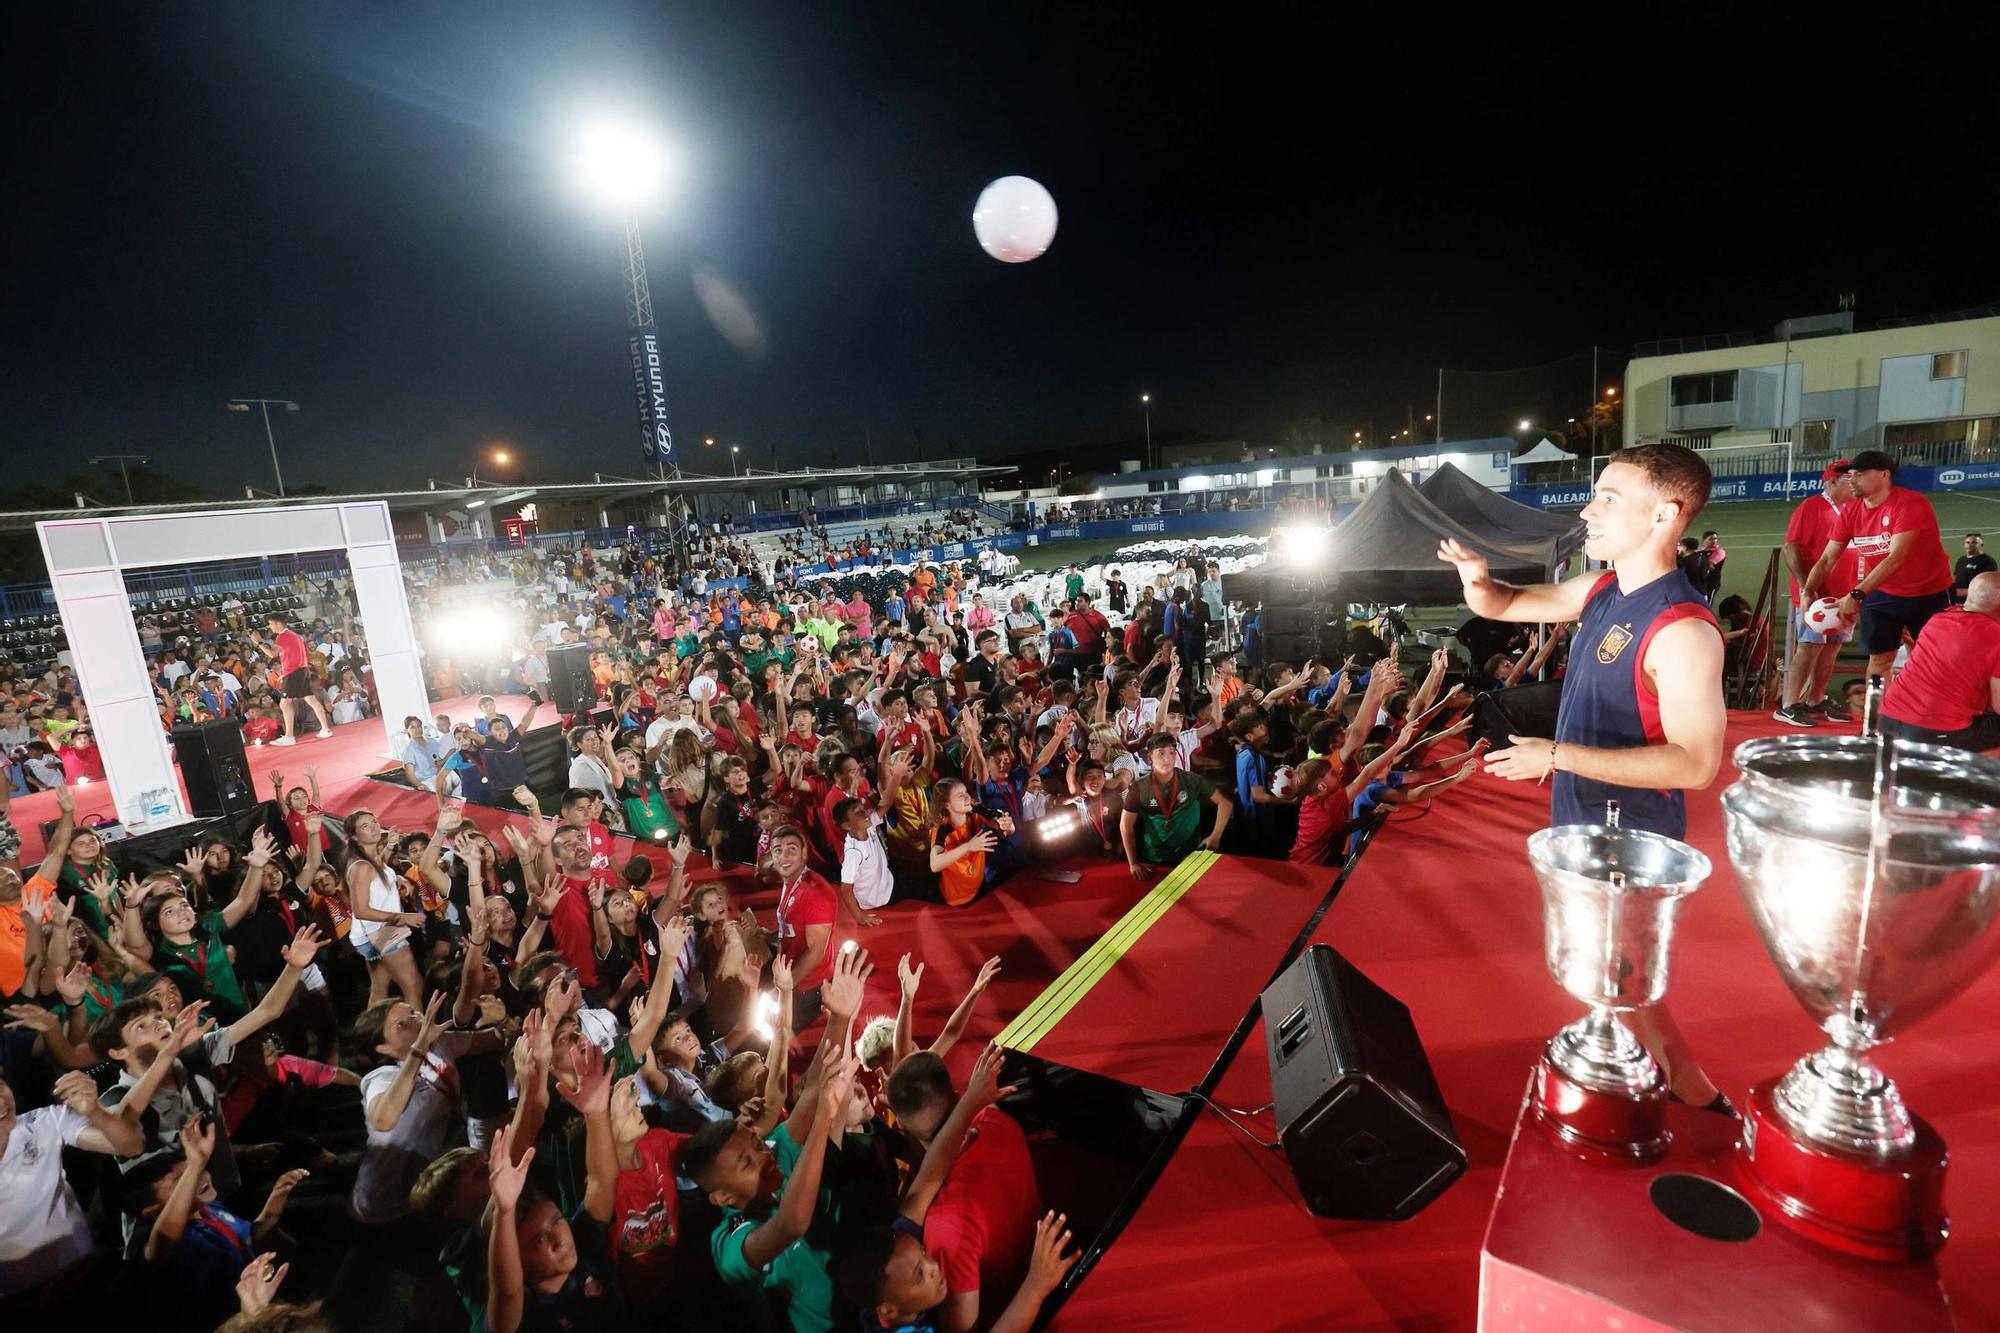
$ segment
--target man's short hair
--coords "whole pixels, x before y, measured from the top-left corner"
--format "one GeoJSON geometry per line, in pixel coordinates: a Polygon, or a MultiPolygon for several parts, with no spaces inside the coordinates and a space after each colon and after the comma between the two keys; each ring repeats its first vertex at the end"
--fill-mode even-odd
{"type": "Polygon", "coordinates": [[[844,798],[835,804],[832,811],[833,819],[836,826],[843,825],[855,809],[865,803],[858,798],[844,798]]]}
{"type": "MultiPolygon", "coordinates": [[[[1613,451],[1608,461],[1637,468],[1663,496],[1679,505],[1685,522],[1691,522],[1707,503],[1712,485],[1712,472],[1707,462],[1695,451],[1679,444],[1661,442],[1613,451]]],[[[1862,466],[1858,458],[1855,467],[1862,466]]]]}
{"type": "Polygon", "coordinates": [[[947,1114],[957,1098],[943,1059],[930,1051],[920,1051],[909,1056],[891,1073],[886,1085],[886,1094],[891,1108],[901,1120],[908,1120],[922,1112],[933,1110],[947,1114]]]}
{"type": "Polygon", "coordinates": [[[1865,450],[1855,455],[1851,462],[1851,472],[1878,471],[1893,472],[1897,466],[1895,458],[1885,452],[1877,450],[1865,450]]]}
{"type": "Polygon", "coordinates": [[[288,615],[280,611],[272,611],[266,616],[267,623],[288,625],[290,622],[288,615]]]}
{"type": "Polygon", "coordinates": [[[1157,732],[1146,738],[1141,751],[1149,755],[1155,751],[1163,748],[1172,749],[1178,752],[1179,746],[1177,738],[1170,733],[1162,732],[1157,732]]]}
{"type": "Polygon", "coordinates": [[[773,847],[781,840],[793,840],[805,845],[810,845],[806,835],[800,828],[792,824],[781,824],[770,833],[770,842],[773,847]]]}
{"type": "Polygon", "coordinates": [[[596,800],[599,794],[591,789],[573,787],[565,790],[561,799],[560,808],[566,811],[575,805],[596,800]]]}

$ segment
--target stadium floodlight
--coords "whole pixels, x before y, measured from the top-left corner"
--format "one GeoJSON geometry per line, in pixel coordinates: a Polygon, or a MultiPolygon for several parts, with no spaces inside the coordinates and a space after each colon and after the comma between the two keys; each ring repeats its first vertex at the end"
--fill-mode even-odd
{"type": "Polygon", "coordinates": [[[671,145],[654,130],[636,119],[600,113],[584,121],[575,132],[571,158],[574,184],[582,195],[624,218],[657,202],[666,192],[678,170],[678,156],[671,145]]]}
{"type": "Polygon", "coordinates": [[[1317,569],[1326,563],[1331,551],[1331,529],[1317,524],[1293,524],[1278,528],[1275,533],[1280,556],[1285,562],[1298,569],[1317,569]]]}

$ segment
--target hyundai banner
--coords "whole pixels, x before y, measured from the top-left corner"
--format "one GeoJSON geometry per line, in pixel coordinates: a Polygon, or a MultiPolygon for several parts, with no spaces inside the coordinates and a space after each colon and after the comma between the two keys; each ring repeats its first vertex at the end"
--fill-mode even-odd
{"type": "Polygon", "coordinates": [[[670,416],[664,380],[664,373],[657,329],[651,324],[632,330],[629,343],[643,446],[648,464],[665,469],[673,465],[673,447],[670,416]]]}

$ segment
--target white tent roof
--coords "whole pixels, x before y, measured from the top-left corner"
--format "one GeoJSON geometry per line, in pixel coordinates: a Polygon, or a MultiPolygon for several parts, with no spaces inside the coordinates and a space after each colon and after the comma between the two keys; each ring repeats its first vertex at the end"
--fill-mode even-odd
{"type": "Polygon", "coordinates": [[[1534,448],[1525,454],[1515,456],[1510,462],[1514,465],[1519,465],[1551,462],[1574,461],[1578,456],[1564,450],[1545,436],[1534,448]]]}

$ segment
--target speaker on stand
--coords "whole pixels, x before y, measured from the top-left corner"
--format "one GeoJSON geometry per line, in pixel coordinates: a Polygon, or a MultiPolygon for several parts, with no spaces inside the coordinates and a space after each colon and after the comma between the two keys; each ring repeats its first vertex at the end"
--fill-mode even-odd
{"type": "Polygon", "coordinates": [[[171,734],[172,744],[188,797],[190,812],[198,817],[234,816],[246,813],[258,806],[253,777],[248,767],[241,726],[232,720],[218,720],[175,727],[171,734]]]}
{"type": "Polygon", "coordinates": [[[552,646],[547,652],[550,695],[558,710],[567,717],[590,710],[596,699],[596,687],[590,664],[590,649],[586,644],[552,646]]]}
{"type": "Polygon", "coordinates": [[[1310,1211],[1320,1216],[1359,1220],[1404,1220],[1422,1210],[1463,1174],[1468,1164],[1407,1008],[1326,945],[1313,945],[1264,990],[1261,1000],[1275,1111],[1285,1155],[1310,1211]]]}

